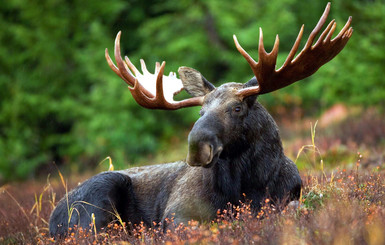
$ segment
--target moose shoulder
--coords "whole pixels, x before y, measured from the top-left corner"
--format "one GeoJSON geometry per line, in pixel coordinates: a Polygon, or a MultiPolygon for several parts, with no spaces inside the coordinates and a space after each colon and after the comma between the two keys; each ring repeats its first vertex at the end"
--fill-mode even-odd
{"type": "Polygon", "coordinates": [[[138,104],[146,108],[173,110],[191,106],[201,106],[200,117],[194,125],[188,137],[188,153],[185,161],[101,173],[87,180],[63,197],[51,215],[49,228],[52,236],[65,235],[72,226],[88,227],[91,222],[91,214],[95,214],[95,227],[100,228],[115,220],[117,213],[125,221],[135,224],[143,221],[147,226],[174,216],[176,223],[192,220],[207,221],[214,218],[218,209],[224,209],[228,203],[236,204],[245,199],[251,200],[253,210],[258,211],[262,202],[267,196],[275,202],[285,202],[299,198],[301,187],[301,180],[295,164],[284,155],[278,128],[269,113],[256,100],[258,95],[274,91],[289,85],[312,74],[339,53],[352,35],[351,17],[335,38],[331,38],[336,26],[335,20],[331,21],[313,45],[315,39],[325,22],[330,9],[329,3],[301,52],[295,57],[303,32],[302,28],[283,66],[276,71],[275,67],[278,51],[279,40],[277,36],[272,53],[265,53],[262,33],[260,29],[259,54],[258,62],[254,61],[240,45],[234,35],[234,40],[238,51],[245,57],[256,77],[245,83],[226,83],[217,88],[208,81],[196,70],[182,66],[178,71],[180,79],[173,73],[168,76],[163,76],[165,64],[156,63],[155,74],[149,73],[142,59],[142,75],[126,56],[124,61],[120,53],[120,31],[115,41],[115,56],[117,67],[112,61],[106,49],[106,58],[110,68],[128,84],[132,95],[138,104]],[[173,96],[184,88],[193,98],[174,102],[173,96]],[[69,207],[75,211],[69,213],[69,207]]]}

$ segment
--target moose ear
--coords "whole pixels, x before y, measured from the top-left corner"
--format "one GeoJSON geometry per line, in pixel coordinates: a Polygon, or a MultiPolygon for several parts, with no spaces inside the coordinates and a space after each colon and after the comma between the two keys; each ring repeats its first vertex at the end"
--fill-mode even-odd
{"type": "Polygon", "coordinates": [[[249,80],[249,81],[245,83],[243,87],[245,88],[249,87],[258,86],[258,82],[255,76],[254,77],[249,80]]]}
{"type": "MultiPolygon", "coordinates": [[[[258,95],[256,94],[257,95],[252,95],[245,98],[245,100],[249,107],[253,106],[254,105],[256,100],[257,100],[258,95]]],[[[251,87],[258,86],[258,82],[256,78],[257,77],[254,77],[249,80],[249,81],[245,83],[243,87],[246,88],[251,87]]]]}
{"type": "Polygon", "coordinates": [[[187,93],[194,97],[203,96],[215,89],[215,86],[208,81],[208,80],[204,78],[200,72],[192,68],[186,67],[179,67],[178,72],[184,87],[187,93]]]}

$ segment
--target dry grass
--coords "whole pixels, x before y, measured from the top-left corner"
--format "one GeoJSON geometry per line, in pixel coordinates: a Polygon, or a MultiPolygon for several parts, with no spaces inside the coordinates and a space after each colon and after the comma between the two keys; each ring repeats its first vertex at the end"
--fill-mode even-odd
{"type": "MultiPolygon", "coordinates": [[[[272,206],[267,198],[260,213],[256,214],[251,211],[247,202],[239,206],[229,206],[228,209],[219,211],[216,220],[203,224],[194,221],[184,224],[173,225],[172,219],[167,230],[159,229],[159,223],[147,228],[143,224],[133,227],[121,221],[110,225],[101,231],[95,233],[95,226],[91,223],[89,229],[72,229],[69,236],[59,242],[65,244],[217,244],[385,244],[385,171],[383,158],[378,158],[383,152],[385,125],[381,115],[369,111],[362,116],[351,118],[334,127],[334,134],[312,126],[310,135],[308,131],[303,137],[286,147],[289,151],[293,148],[292,158],[305,165],[300,172],[303,182],[303,190],[299,205],[290,207],[272,206]],[[375,158],[374,164],[370,164],[372,158],[375,158]]],[[[58,242],[48,236],[48,218],[59,198],[76,185],[80,177],[74,178],[67,183],[60,173],[58,177],[41,183],[35,182],[20,183],[1,187],[0,200],[0,244],[53,244],[58,242]]],[[[110,158],[105,158],[109,163],[109,169],[114,169],[110,158]]]]}
{"type": "MultiPolygon", "coordinates": [[[[149,227],[141,225],[128,229],[125,224],[111,224],[105,230],[95,233],[91,224],[89,229],[72,229],[69,236],[59,242],[66,244],[110,243],[125,244],[155,244],[159,243],[174,244],[198,244],[202,243],[215,244],[250,244],[254,243],[263,244],[385,244],[385,189],[384,172],[379,172],[377,168],[370,171],[364,171],[357,168],[353,170],[341,169],[332,174],[311,174],[302,176],[304,183],[303,193],[299,207],[288,207],[284,209],[270,205],[268,198],[259,214],[254,214],[247,203],[237,206],[231,206],[227,209],[219,212],[216,220],[209,223],[203,224],[193,221],[183,225],[172,225],[164,231],[156,225],[149,227]]],[[[26,186],[22,189],[4,188],[0,197],[1,201],[0,210],[0,243],[9,244],[47,244],[56,243],[47,234],[47,220],[52,209],[55,193],[53,186],[49,184],[42,186],[26,186]],[[36,200],[32,191],[41,191],[36,200]]]]}

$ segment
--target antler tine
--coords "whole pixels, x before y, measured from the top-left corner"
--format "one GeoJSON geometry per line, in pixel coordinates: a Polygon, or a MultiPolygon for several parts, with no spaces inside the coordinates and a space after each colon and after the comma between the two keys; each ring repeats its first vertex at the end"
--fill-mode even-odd
{"type": "Polygon", "coordinates": [[[156,83],[156,93],[155,100],[162,102],[160,103],[165,103],[167,102],[164,97],[163,84],[163,78],[164,70],[166,62],[164,61],[163,61],[160,67],[159,72],[157,76],[156,83]]]}
{"type": "Polygon", "coordinates": [[[168,76],[164,76],[165,61],[160,66],[159,62],[156,62],[155,67],[155,74],[151,74],[147,69],[145,62],[141,59],[140,61],[143,74],[140,73],[127,56],[125,56],[125,60],[121,59],[120,44],[121,31],[116,35],[114,53],[117,66],[114,63],[110,57],[106,48],[105,55],[106,59],[111,69],[129,85],[129,89],[133,97],[138,104],[146,108],[153,109],[160,109],[173,110],[185,107],[203,105],[203,97],[196,97],[180,101],[173,101],[172,96],[180,92],[183,88],[182,82],[176,77],[175,73],[172,73],[168,76]],[[156,85],[153,87],[149,87],[154,89],[155,93],[153,94],[143,86],[149,86],[156,85]],[[166,84],[170,87],[164,87],[165,85],[163,79],[166,78],[166,84]],[[155,84],[151,84],[151,81],[155,78],[155,84]]]}
{"type": "Polygon", "coordinates": [[[352,34],[353,30],[350,26],[351,16],[345,25],[337,36],[331,40],[331,38],[336,28],[336,23],[333,19],[321,34],[316,43],[313,45],[315,39],[321,30],[327,19],[330,9],[331,4],[329,1],[324,11],[317,24],[309,36],[304,47],[299,54],[295,57],[297,51],[303,34],[304,26],[302,26],[295,42],[289,54],[281,68],[275,70],[276,62],[278,51],[279,40],[277,36],[272,52],[268,54],[264,49],[262,31],[260,28],[260,34],[258,52],[259,56],[258,63],[254,61],[240,45],[234,36],[235,44],[238,50],[245,58],[251,67],[259,85],[242,89],[237,93],[242,97],[246,97],[255,94],[262,94],[274,91],[289,85],[295,82],[311,75],[319,69],[323,65],[332,59],[341,51],[348,41],[352,34]]]}
{"type": "Polygon", "coordinates": [[[115,40],[115,44],[114,53],[117,66],[122,76],[123,77],[128,81],[130,86],[134,85],[135,81],[135,77],[130,73],[128,69],[126,69],[124,62],[121,57],[120,47],[120,43],[121,31],[119,31],[117,35],[115,40]]]}
{"type": "Polygon", "coordinates": [[[108,53],[108,49],[106,47],[105,52],[105,57],[110,68],[120,77],[128,84],[131,85],[121,74],[118,68],[116,67],[108,53]]]}
{"type": "Polygon", "coordinates": [[[248,88],[243,89],[241,93],[237,93],[243,98],[258,93],[266,87],[267,85],[262,78],[266,76],[275,71],[276,62],[279,48],[279,37],[277,34],[275,41],[272,51],[269,53],[267,53],[264,47],[263,38],[263,33],[262,28],[259,28],[259,40],[258,53],[259,57],[258,58],[258,62],[255,62],[253,58],[242,48],[234,34],[233,37],[235,44],[238,50],[245,58],[249,64],[258,82],[258,86],[255,86],[248,88]]]}
{"type": "Polygon", "coordinates": [[[125,57],[126,61],[125,63],[121,58],[120,51],[120,40],[121,32],[119,31],[116,37],[115,42],[114,52],[115,58],[117,62],[118,67],[117,68],[109,55],[107,47],[105,50],[105,57],[110,68],[121,78],[130,86],[134,86],[135,82],[135,78],[131,73],[129,69],[130,69],[136,74],[139,72],[136,68],[130,61],[127,57],[125,57]]]}
{"type": "Polygon", "coordinates": [[[303,35],[304,25],[302,25],[302,26],[294,44],[288,56],[283,65],[279,70],[283,67],[285,67],[292,62],[293,58],[294,58],[296,53],[298,50],[300,43],[301,40],[303,35]]]}
{"type": "Polygon", "coordinates": [[[262,28],[259,28],[260,32],[259,47],[259,62],[270,63],[267,65],[276,67],[275,66],[278,53],[279,45],[279,37],[277,34],[276,37],[275,42],[272,51],[269,53],[267,53],[264,47],[263,40],[263,33],[262,28]]]}
{"type": "Polygon", "coordinates": [[[140,59],[141,67],[143,74],[149,74],[149,71],[148,71],[145,63],[143,59],[140,59]]]}
{"type": "Polygon", "coordinates": [[[135,75],[140,74],[140,72],[138,70],[133,64],[127,56],[125,56],[125,63],[134,74],[135,75]]]}
{"type": "Polygon", "coordinates": [[[322,28],[324,24],[325,23],[327,18],[330,11],[330,7],[331,3],[329,2],[326,7],[323,14],[322,15],[320,19],[315,27],[309,36],[309,37],[305,45],[304,50],[307,49],[312,45],[314,40],[322,28]]]}
{"type": "MultiPolygon", "coordinates": [[[[155,97],[150,97],[143,92],[145,90],[143,86],[139,83],[137,79],[135,79],[135,82],[134,87],[130,88],[129,86],[129,88],[133,97],[137,103],[143,107],[150,109],[158,109],[162,108],[168,104],[163,95],[163,76],[165,64],[163,61],[162,65],[157,73],[156,82],[156,93],[155,97]]],[[[144,69],[149,73],[146,68],[145,64],[143,60],[141,60],[142,70],[144,69]]]]}
{"type": "Polygon", "coordinates": [[[163,109],[174,110],[186,107],[198,106],[203,104],[203,96],[191,98],[176,102],[171,103],[166,100],[164,96],[163,87],[163,77],[165,65],[164,60],[160,66],[157,62],[156,69],[160,72],[157,72],[156,85],[156,94],[154,98],[149,97],[143,92],[144,88],[136,79],[135,82],[134,87],[129,87],[132,95],[136,102],[143,107],[150,109],[163,109]]]}
{"type": "Polygon", "coordinates": [[[155,73],[158,73],[160,69],[160,63],[158,62],[156,62],[155,67],[155,73]]]}
{"type": "Polygon", "coordinates": [[[335,20],[332,20],[328,25],[324,31],[322,33],[318,39],[318,40],[314,46],[315,47],[319,46],[320,45],[324,42],[325,42],[330,39],[334,32],[336,28],[336,24],[335,20]]]}
{"type": "Polygon", "coordinates": [[[332,42],[341,38],[343,38],[343,35],[348,32],[350,32],[350,35],[348,37],[349,39],[353,31],[353,29],[350,25],[352,21],[352,17],[350,16],[347,22],[340,32],[332,41],[332,42]]]}
{"type": "Polygon", "coordinates": [[[246,60],[249,64],[252,67],[256,66],[258,63],[247,53],[239,43],[237,39],[236,35],[233,35],[233,39],[236,47],[237,49],[246,60]]]}
{"type": "MultiPolygon", "coordinates": [[[[140,73],[137,69],[131,62],[126,55],[125,59],[125,63],[121,58],[120,45],[120,41],[121,31],[119,31],[116,37],[115,42],[114,53],[116,62],[117,62],[118,67],[116,67],[108,53],[108,49],[106,47],[105,52],[105,57],[110,68],[121,78],[130,86],[135,86],[135,83],[137,83],[136,78],[131,74],[130,69],[135,73],[133,74],[138,74],[140,73]]],[[[141,86],[143,93],[150,97],[153,97],[152,93],[151,93],[146,89],[142,86],[141,86]]],[[[148,72],[146,68],[147,74],[148,72]]]]}
{"type": "MultiPolygon", "coordinates": [[[[272,51],[269,53],[266,52],[263,43],[263,35],[262,28],[260,28],[259,54],[258,68],[258,71],[256,68],[253,70],[254,74],[263,77],[265,73],[268,74],[275,71],[276,64],[279,47],[279,37],[277,34],[276,37],[275,42],[272,51]]],[[[260,86],[262,90],[264,86],[266,86],[262,79],[259,83],[259,87],[260,86]]]]}
{"type": "Polygon", "coordinates": [[[275,69],[276,61],[278,53],[279,45],[279,38],[277,34],[276,38],[272,51],[269,53],[267,53],[264,47],[263,40],[263,32],[261,27],[260,30],[259,42],[258,51],[259,57],[257,62],[245,51],[239,43],[237,39],[236,35],[233,35],[234,42],[238,51],[242,54],[249,64],[253,71],[256,76],[260,76],[260,72],[264,72],[261,70],[262,66],[267,70],[275,69]]]}
{"type": "MultiPolygon", "coordinates": [[[[257,72],[254,71],[258,68],[259,63],[257,63],[243,48],[239,43],[237,39],[236,35],[233,35],[233,39],[236,47],[237,49],[240,53],[246,60],[249,64],[255,75],[257,78],[257,72]]],[[[241,97],[245,97],[250,96],[250,95],[259,93],[260,89],[260,87],[258,86],[253,86],[255,87],[247,88],[246,88],[242,90],[242,94],[238,93],[241,97]]],[[[261,48],[261,44],[259,44],[259,52],[260,53],[261,48]]],[[[259,53],[259,59],[260,59],[261,55],[259,53]]],[[[264,51],[263,45],[262,43],[262,47],[264,51]]],[[[262,36],[262,40],[263,42],[263,38],[262,36]]]]}

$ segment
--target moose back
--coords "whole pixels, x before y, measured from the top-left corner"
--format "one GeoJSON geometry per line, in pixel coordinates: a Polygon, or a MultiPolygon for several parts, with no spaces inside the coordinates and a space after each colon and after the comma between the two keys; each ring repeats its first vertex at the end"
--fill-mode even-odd
{"type": "Polygon", "coordinates": [[[261,28],[258,53],[258,62],[254,61],[233,36],[236,47],[249,64],[255,76],[246,83],[226,83],[217,88],[203,77],[198,71],[187,67],[179,67],[179,80],[173,72],[168,76],[163,76],[165,64],[156,63],[155,74],[149,73],[142,59],[142,73],[140,73],[127,57],[123,60],[120,53],[120,31],[116,37],[114,50],[116,66],[112,61],[106,49],[106,59],[111,69],[129,85],[129,90],[138,104],[146,108],[172,110],[193,106],[201,106],[200,117],[194,125],[188,137],[188,153],[185,161],[149,166],[132,168],[127,170],[103,172],[85,181],[61,199],[51,215],[49,227],[51,236],[66,235],[69,227],[76,225],[87,228],[92,221],[98,229],[115,220],[117,214],[125,221],[134,224],[142,221],[148,225],[173,217],[176,223],[187,222],[192,219],[200,221],[208,221],[215,218],[217,210],[226,208],[228,203],[237,204],[245,198],[251,201],[252,209],[258,211],[264,198],[268,197],[274,202],[285,202],[299,198],[301,187],[301,179],[295,164],[284,155],[278,128],[273,119],[257,100],[258,95],[275,91],[311,75],[340,52],[352,35],[351,16],[336,38],[331,39],[336,27],[335,20],[331,21],[315,42],[316,37],[326,21],[330,8],[330,2],[310,36],[301,52],[295,57],[302,37],[304,25],[300,30],[297,38],[286,60],[281,68],[275,69],[278,52],[279,40],[277,36],[273,49],[270,53],[266,52],[263,45],[263,37],[261,28]],[[180,101],[174,101],[173,96],[184,88],[191,98],[180,101]]]}

